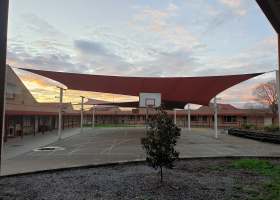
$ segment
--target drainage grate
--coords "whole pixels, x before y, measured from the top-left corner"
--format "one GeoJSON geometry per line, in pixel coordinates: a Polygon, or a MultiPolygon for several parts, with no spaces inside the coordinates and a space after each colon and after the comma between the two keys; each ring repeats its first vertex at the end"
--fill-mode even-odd
{"type": "Polygon", "coordinates": [[[9,147],[16,147],[25,146],[23,145],[13,145],[11,146],[9,147]]]}
{"type": "Polygon", "coordinates": [[[51,146],[49,147],[43,147],[32,150],[34,151],[51,151],[64,150],[65,148],[51,146]]]}

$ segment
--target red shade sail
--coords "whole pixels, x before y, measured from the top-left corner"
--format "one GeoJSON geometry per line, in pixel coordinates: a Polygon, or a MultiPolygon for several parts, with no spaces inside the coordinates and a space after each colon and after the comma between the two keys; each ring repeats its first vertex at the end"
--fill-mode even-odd
{"type": "Polygon", "coordinates": [[[127,77],[115,76],[93,75],[48,71],[28,69],[19,68],[54,80],[63,84],[69,88],[67,89],[109,93],[126,95],[139,96],[139,93],[162,93],[162,101],[169,107],[178,108],[183,107],[188,103],[198,104],[207,106],[212,98],[227,89],[237,84],[264,73],[258,73],[238,75],[218,76],[194,77],[127,77]]]}

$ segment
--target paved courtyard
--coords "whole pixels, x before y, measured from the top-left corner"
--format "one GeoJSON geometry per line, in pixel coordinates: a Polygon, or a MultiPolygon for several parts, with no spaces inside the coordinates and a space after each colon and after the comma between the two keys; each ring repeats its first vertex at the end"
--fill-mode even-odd
{"type": "MultiPolygon", "coordinates": [[[[2,160],[2,175],[12,174],[52,169],[98,164],[137,160],[145,159],[145,155],[141,147],[140,138],[145,136],[146,132],[144,127],[132,128],[134,127],[126,127],[122,128],[105,128],[85,129],[85,133],[80,133],[69,137],[41,147],[49,147],[44,150],[36,148],[22,154],[2,160]]],[[[235,140],[244,140],[246,144],[251,142],[263,144],[262,142],[239,138],[225,134],[219,135],[219,139],[213,139],[214,129],[193,129],[189,133],[186,128],[182,128],[181,136],[176,147],[180,153],[180,157],[197,157],[220,156],[255,156],[270,155],[269,152],[258,151],[254,148],[246,148],[251,147],[235,140]],[[226,142],[223,141],[222,137],[232,137],[226,142]],[[235,143],[242,144],[241,146],[235,143]]],[[[272,149],[273,145],[280,150],[279,145],[273,144],[268,144],[272,149]]],[[[19,140],[23,144],[27,141],[19,140]]],[[[77,133],[80,130],[76,129],[77,133]]]]}

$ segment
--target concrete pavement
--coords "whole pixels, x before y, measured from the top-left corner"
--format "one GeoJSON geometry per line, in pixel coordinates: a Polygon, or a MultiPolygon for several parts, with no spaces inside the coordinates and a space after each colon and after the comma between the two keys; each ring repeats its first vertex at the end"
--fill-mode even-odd
{"type": "MultiPolygon", "coordinates": [[[[110,163],[141,160],[146,159],[140,143],[140,138],[145,136],[146,132],[144,127],[135,128],[131,127],[124,127],[122,128],[104,128],[86,129],[84,133],[79,133],[80,129],[70,129],[62,134],[64,139],[57,141],[57,133],[47,136],[48,133],[39,137],[35,136],[26,137],[22,140],[18,139],[9,142],[4,145],[4,159],[2,159],[2,170],[1,175],[13,174],[53,169],[110,163]],[[54,148],[42,150],[36,148],[46,146],[54,148]],[[11,147],[15,145],[22,145],[24,146],[11,147]],[[17,147],[20,152],[16,152],[17,147]],[[8,152],[10,150],[13,152],[8,152]]],[[[280,145],[276,144],[266,143],[233,136],[226,134],[219,134],[219,139],[214,139],[214,129],[192,129],[189,133],[186,128],[182,128],[181,136],[176,147],[180,153],[180,157],[189,158],[193,157],[240,156],[276,156],[280,155],[280,145]]]]}

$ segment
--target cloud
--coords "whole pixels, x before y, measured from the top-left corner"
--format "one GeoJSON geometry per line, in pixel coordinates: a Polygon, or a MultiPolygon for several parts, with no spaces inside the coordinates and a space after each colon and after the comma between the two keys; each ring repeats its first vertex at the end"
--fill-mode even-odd
{"type": "Polygon", "coordinates": [[[32,14],[23,14],[22,17],[28,23],[27,25],[28,29],[32,30],[38,34],[45,37],[63,37],[64,35],[64,34],[48,22],[40,18],[36,15],[32,14]]]}
{"type": "Polygon", "coordinates": [[[133,16],[134,18],[144,20],[144,18],[145,20],[144,15],[140,14],[134,14],[133,16]]]}
{"type": "Polygon", "coordinates": [[[154,21],[157,22],[158,22],[162,19],[159,18],[154,21]]]}
{"type": "Polygon", "coordinates": [[[188,37],[192,42],[196,42],[198,40],[190,35],[188,35],[188,37]]]}
{"type": "Polygon", "coordinates": [[[159,11],[151,10],[145,10],[142,12],[150,13],[153,17],[157,18],[161,18],[167,15],[165,14],[167,13],[160,13],[159,11]]]}
{"type": "Polygon", "coordinates": [[[167,8],[167,9],[172,10],[178,9],[178,6],[174,5],[175,4],[170,3],[168,7],[167,8]]]}
{"type": "Polygon", "coordinates": [[[247,13],[247,11],[241,10],[238,8],[241,6],[242,2],[241,0],[219,0],[220,2],[226,4],[236,12],[234,13],[238,13],[236,14],[243,16],[247,13]]]}
{"type": "Polygon", "coordinates": [[[130,22],[126,22],[127,25],[132,26],[133,26],[130,22]]]}
{"type": "Polygon", "coordinates": [[[165,33],[165,31],[163,31],[160,27],[156,26],[148,26],[149,29],[154,30],[160,33],[165,33]]]}
{"type": "Polygon", "coordinates": [[[175,29],[177,32],[186,32],[182,27],[176,26],[175,29]]]}

